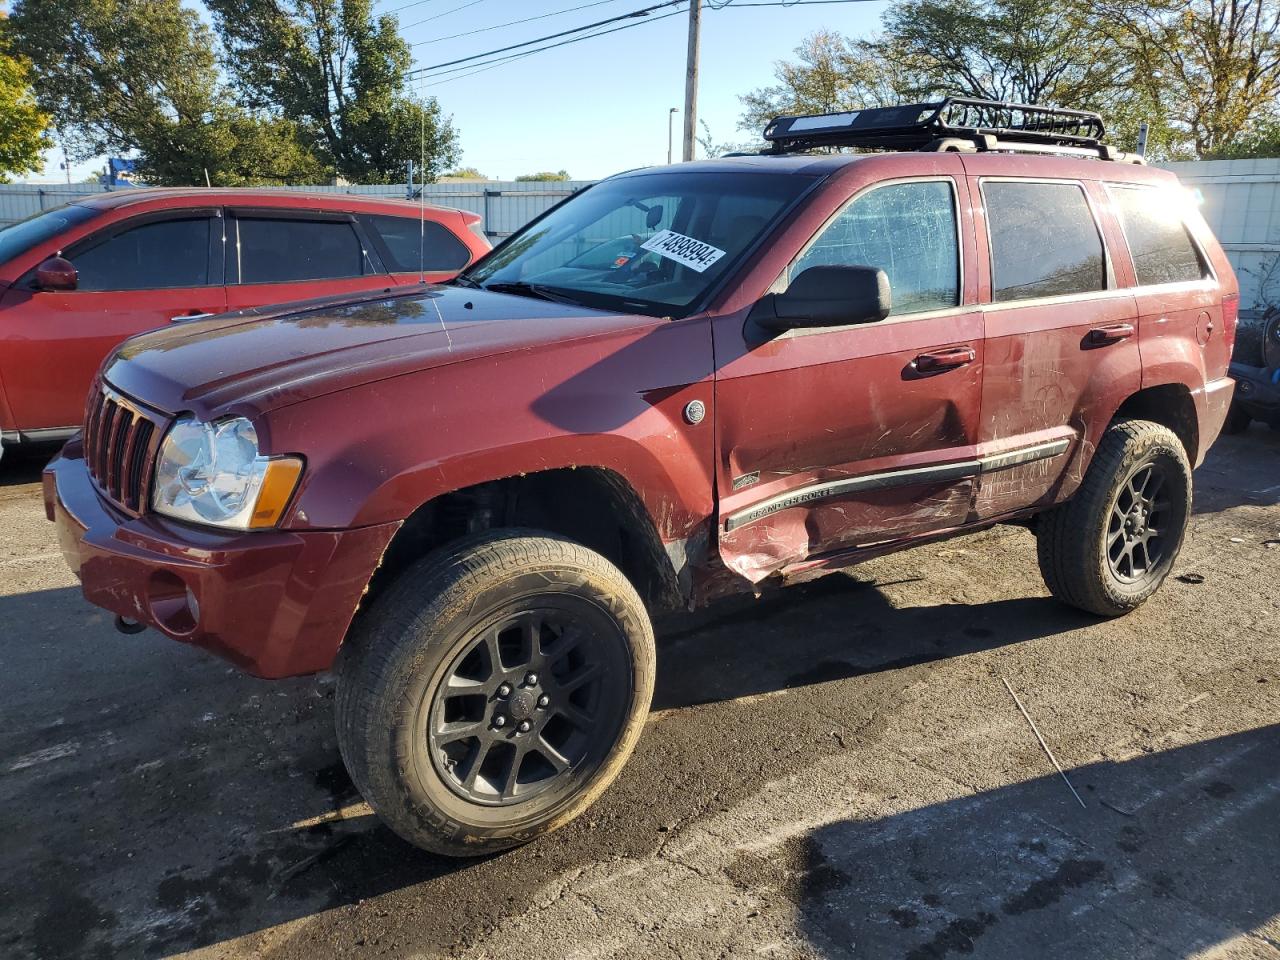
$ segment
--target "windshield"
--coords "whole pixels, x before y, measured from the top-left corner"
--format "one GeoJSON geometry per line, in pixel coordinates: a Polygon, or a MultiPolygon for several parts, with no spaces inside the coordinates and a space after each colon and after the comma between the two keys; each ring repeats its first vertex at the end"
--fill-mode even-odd
{"type": "Polygon", "coordinates": [[[491,289],[656,315],[682,315],[688,312],[813,181],[807,177],[758,173],[664,172],[609,179],[569,200],[515,236],[469,272],[464,279],[491,289]]]}
{"type": "Polygon", "coordinates": [[[0,229],[0,265],[45,241],[67,228],[84,222],[96,216],[97,212],[87,207],[70,204],[32,216],[0,229]]]}

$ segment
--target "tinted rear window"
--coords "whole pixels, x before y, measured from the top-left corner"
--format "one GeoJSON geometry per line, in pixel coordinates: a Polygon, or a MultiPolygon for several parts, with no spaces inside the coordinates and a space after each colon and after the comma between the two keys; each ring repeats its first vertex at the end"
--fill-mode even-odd
{"type": "Polygon", "coordinates": [[[352,223],[340,220],[275,219],[245,217],[238,219],[238,250],[240,283],[244,284],[271,283],[357,277],[373,271],[366,268],[367,260],[352,223]]]}
{"type": "Polygon", "coordinates": [[[0,229],[0,265],[49,239],[66,229],[85,222],[98,215],[93,209],[77,205],[67,205],[57,209],[40,213],[0,229]]]}
{"type": "Polygon", "coordinates": [[[71,255],[72,261],[78,272],[78,289],[84,291],[133,290],[206,286],[209,282],[209,219],[197,218],[160,221],[142,224],[71,255]]]}
{"type": "Polygon", "coordinates": [[[433,220],[383,215],[370,215],[362,218],[377,234],[382,241],[389,259],[388,267],[395,272],[440,271],[457,271],[470,261],[470,252],[462,241],[441,224],[433,220]]]}
{"type": "Polygon", "coordinates": [[[985,181],[982,186],[991,244],[993,302],[998,302],[1090,292],[1106,288],[1104,252],[1101,238],[1082,187],[1077,184],[1010,181],[985,181]]]}
{"type": "Polygon", "coordinates": [[[1204,275],[1204,269],[1181,215],[1179,199],[1166,190],[1155,188],[1110,187],[1110,191],[1132,256],[1139,284],[1147,285],[1200,280],[1204,275]]]}

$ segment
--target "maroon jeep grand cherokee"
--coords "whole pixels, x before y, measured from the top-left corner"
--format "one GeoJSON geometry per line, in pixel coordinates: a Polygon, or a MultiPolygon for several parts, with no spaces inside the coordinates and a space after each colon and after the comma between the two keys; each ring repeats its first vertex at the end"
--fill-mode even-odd
{"type": "Polygon", "coordinates": [[[1103,616],[1121,615],[1149,598],[1172,569],[1191,511],[1191,471],[1219,433],[1233,390],[1227,375],[1239,294],[1224,254],[1172,175],[1146,168],[1102,145],[1096,115],[952,101],[772,123],[771,153],[632,172],[601,182],[534,221],[449,285],[405,288],[362,299],[206,320],[133,339],[102,367],[82,431],[45,473],[48,510],[88,600],[139,626],[209,649],[263,678],[336,670],[338,736],[348,770],[369,803],[404,838],[429,850],[470,855],[512,846],[560,826],[584,810],[616,775],[641,733],[655,677],[651,614],[1011,520],[1034,526],[1044,580],[1060,600],[1103,616]],[[893,153],[811,155],[826,146],[894,147],[893,153]]]}

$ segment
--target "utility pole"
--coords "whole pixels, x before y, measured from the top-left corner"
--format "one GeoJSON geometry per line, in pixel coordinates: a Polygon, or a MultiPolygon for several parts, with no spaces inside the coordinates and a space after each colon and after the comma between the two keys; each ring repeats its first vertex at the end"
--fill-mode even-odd
{"type": "Polygon", "coordinates": [[[687,68],[685,101],[683,158],[685,162],[693,160],[696,141],[698,76],[700,53],[700,29],[702,0],[690,0],[687,68]]]}
{"type": "Polygon", "coordinates": [[[673,127],[674,117],[679,108],[673,107],[669,109],[668,122],[668,140],[667,163],[670,166],[673,162],[673,127]]]}

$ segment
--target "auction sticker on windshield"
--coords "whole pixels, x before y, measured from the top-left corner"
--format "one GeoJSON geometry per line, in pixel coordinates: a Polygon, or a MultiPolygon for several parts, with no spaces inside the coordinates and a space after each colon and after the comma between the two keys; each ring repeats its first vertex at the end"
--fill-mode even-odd
{"type": "Polygon", "coordinates": [[[658,233],[642,244],[642,248],[653,252],[682,264],[699,273],[703,272],[725,255],[725,251],[703,242],[668,229],[658,233]]]}

